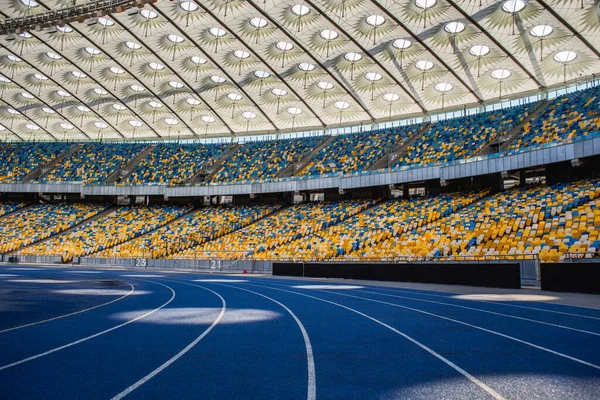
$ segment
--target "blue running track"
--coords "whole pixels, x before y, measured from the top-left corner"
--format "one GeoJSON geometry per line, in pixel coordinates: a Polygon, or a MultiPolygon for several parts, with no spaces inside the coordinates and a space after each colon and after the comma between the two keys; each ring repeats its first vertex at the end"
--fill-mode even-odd
{"type": "Polygon", "coordinates": [[[60,269],[35,266],[0,266],[0,399],[296,399],[600,399],[600,310],[529,301],[484,301],[448,293],[354,284],[341,284],[310,280],[288,280],[258,277],[75,268],[60,269]]]}

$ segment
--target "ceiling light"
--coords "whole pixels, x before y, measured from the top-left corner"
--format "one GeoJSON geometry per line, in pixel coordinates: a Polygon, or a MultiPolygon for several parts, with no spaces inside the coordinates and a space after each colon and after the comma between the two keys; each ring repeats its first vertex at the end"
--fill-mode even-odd
{"type": "Polygon", "coordinates": [[[557,53],[553,57],[555,61],[562,63],[567,63],[574,60],[577,56],[577,53],[573,51],[569,50],[564,50],[566,51],[561,51],[557,53]]]}
{"type": "Polygon", "coordinates": [[[526,5],[525,1],[523,0],[508,0],[502,3],[502,10],[508,13],[517,13],[524,9],[526,5]]]}
{"type": "Polygon", "coordinates": [[[70,130],[74,129],[74,126],[68,123],[62,123],[61,122],[60,127],[65,130],[70,130]]]}
{"type": "Polygon", "coordinates": [[[476,46],[471,47],[469,51],[470,54],[476,57],[482,57],[490,53],[490,49],[488,46],[484,45],[474,45],[476,46]]]}
{"type": "Polygon", "coordinates": [[[181,36],[173,34],[171,34],[167,36],[167,39],[172,42],[178,44],[176,43],[181,43],[185,41],[185,39],[181,36]]]}
{"type": "Polygon", "coordinates": [[[24,98],[29,99],[33,99],[34,97],[33,95],[27,92],[23,92],[19,94],[24,98]]]}
{"type": "Polygon", "coordinates": [[[21,114],[20,113],[20,112],[13,108],[9,108],[11,107],[7,108],[7,112],[13,115],[21,114]]]}
{"type": "Polygon", "coordinates": [[[214,75],[210,77],[211,81],[217,84],[221,84],[221,83],[225,82],[226,79],[221,76],[218,75],[214,75]]]}
{"type": "Polygon", "coordinates": [[[125,44],[125,46],[132,50],[137,50],[141,48],[142,47],[141,44],[135,42],[129,41],[128,40],[125,44]]]}
{"type": "Polygon", "coordinates": [[[92,47],[86,47],[85,50],[88,54],[93,55],[93,56],[101,54],[101,51],[99,49],[92,47]]]}
{"type": "Polygon", "coordinates": [[[385,23],[386,19],[383,16],[379,15],[371,15],[365,18],[366,23],[372,26],[374,26],[376,27],[381,25],[385,23]]]}
{"type": "Polygon", "coordinates": [[[49,79],[48,77],[40,73],[36,73],[32,76],[37,79],[41,81],[44,81],[49,79]]]}
{"type": "Polygon", "coordinates": [[[101,95],[107,95],[108,93],[109,92],[102,88],[94,88],[93,90],[96,94],[101,95]]]}
{"type": "Polygon", "coordinates": [[[198,56],[192,56],[190,59],[193,63],[198,65],[203,64],[204,64],[208,61],[202,57],[198,56]]]}
{"type": "Polygon", "coordinates": [[[146,90],[145,88],[140,85],[136,84],[134,84],[130,86],[131,89],[136,92],[142,92],[146,90]]]}
{"type": "Polygon", "coordinates": [[[7,56],[8,59],[14,62],[20,62],[23,60],[17,56],[11,54],[7,56]]]}
{"type": "Polygon", "coordinates": [[[292,13],[299,16],[303,16],[307,15],[310,11],[310,8],[302,4],[294,4],[290,9],[292,13]]]}
{"type": "Polygon", "coordinates": [[[209,115],[205,115],[201,117],[201,120],[208,124],[209,123],[214,123],[216,121],[215,117],[209,115]]]}
{"type": "Polygon", "coordinates": [[[387,93],[382,96],[382,98],[386,101],[392,103],[392,102],[396,102],[400,97],[398,94],[394,93],[387,93]]]}
{"type": "Polygon", "coordinates": [[[254,72],[254,74],[257,78],[261,79],[265,79],[271,76],[271,75],[269,72],[260,70],[258,70],[254,72]]]}
{"type": "Polygon", "coordinates": [[[111,67],[109,68],[110,72],[111,72],[115,74],[122,74],[126,72],[122,69],[118,67],[111,67]]]}
{"type": "Polygon", "coordinates": [[[299,69],[307,72],[315,69],[315,65],[314,64],[306,63],[300,63],[298,66],[299,69]]]}
{"type": "Polygon", "coordinates": [[[46,54],[50,59],[55,60],[59,60],[63,57],[53,52],[47,52],[46,54]]]}
{"type": "Polygon", "coordinates": [[[338,101],[334,103],[334,107],[338,108],[339,110],[343,110],[349,108],[350,106],[350,104],[348,102],[344,101],[338,101]]]}
{"type": "Polygon", "coordinates": [[[162,104],[158,102],[153,100],[153,101],[148,102],[148,105],[153,108],[155,109],[162,108],[163,106],[162,104]]]}
{"type": "Polygon", "coordinates": [[[535,37],[545,37],[549,35],[554,31],[553,27],[549,25],[541,24],[542,25],[537,25],[531,28],[530,30],[530,34],[535,37]]]}
{"type": "Polygon", "coordinates": [[[184,87],[185,85],[183,83],[175,81],[170,81],[168,85],[175,89],[180,89],[184,87]]]}
{"type": "Polygon", "coordinates": [[[328,90],[332,89],[334,86],[332,83],[324,81],[320,81],[322,82],[318,82],[317,85],[320,89],[325,90],[325,91],[328,90]]]}
{"type": "Polygon", "coordinates": [[[255,119],[257,117],[256,113],[255,113],[251,111],[246,111],[241,114],[243,118],[248,119],[246,120],[255,119]]]}
{"type": "Polygon", "coordinates": [[[214,27],[209,29],[209,33],[214,36],[217,37],[222,37],[226,35],[228,33],[223,29],[218,27],[214,27]]]}
{"type": "Polygon", "coordinates": [[[362,55],[361,55],[358,53],[353,52],[349,52],[345,54],[344,57],[347,61],[354,63],[359,61],[362,59],[362,55]]]}
{"type": "Polygon", "coordinates": [[[298,115],[302,113],[302,110],[300,108],[296,107],[289,107],[287,110],[288,113],[294,116],[298,115]]]}
{"type": "Polygon", "coordinates": [[[264,28],[269,23],[264,18],[260,17],[256,17],[254,18],[253,18],[249,21],[250,25],[258,29],[264,28]]]}
{"type": "Polygon", "coordinates": [[[131,125],[131,126],[135,128],[140,127],[144,124],[141,121],[137,120],[131,120],[127,122],[131,125]]]}
{"type": "Polygon", "coordinates": [[[424,60],[420,60],[415,63],[415,67],[420,70],[422,71],[426,71],[432,69],[433,67],[433,63],[430,61],[424,60]]]}
{"type": "Polygon", "coordinates": [[[88,76],[84,73],[80,71],[72,71],[71,74],[78,79],[82,79],[87,77],[88,76]]]}
{"type": "Polygon", "coordinates": [[[106,122],[99,121],[97,122],[95,122],[94,125],[99,129],[104,129],[108,127],[108,124],[104,123],[106,122]]]}
{"type": "Polygon", "coordinates": [[[27,125],[26,123],[26,128],[33,131],[36,131],[40,129],[40,127],[34,123],[28,123],[27,125]]]}
{"type": "Polygon", "coordinates": [[[402,49],[400,50],[406,49],[412,46],[412,42],[410,40],[404,39],[397,39],[392,42],[392,46],[398,49],[402,49]]]}
{"type": "Polygon", "coordinates": [[[382,79],[382,75],[376,72],[369,72],[364,75],[366,79],[372,82],[377,81],[382,79]]]}
{"type": "Polygon", "coordinates": [[[270,91],[274,94],[274,95],[278,97],[282,97],[286,95],[287,95],[288,92],[284,89],[279,88],[275,88],[270,91]]]}
{"type": "Polygon", "coordinates": [[[493,71],[492,71],[490,75],[495,79],[500,81],[503,80],[504,80],[511,76],[511,72],[509,70],[503,69],[498,69],[493,71]]]}
{"type": "Polygon", "coordinates": [[[434,86],[435,90],[436,90],[443,93],[450,91],[453,89],[453,85],[451,83],[445,82],[440,82],[434,86]]]}
{"type": "Polygon", "coordinates": [[[415,0],[415,5],[420,8],[423,9],[427,9],[431,8],[436,5],[437,1],[438,0],[415,0]]]}
{"type": "Polygon", "coordinates": [[[175,125],[179,123],[179,121],[173,118],[167,118],[163,120],[167,125],[175,125]]]}
{"type": "Polygon", "coordinates": [[[149,20],[154,19],[158,17],[158,14],[154,11],[146,9],[142,9],[140,12],[140,15],[147,20],[149,20]]]}
{"type": "Polygon", "coordinates": [[[101,17],[97,19],[98,23],[106,27],[109,27],[115,24],[115,22],[110,19],[103,17],[101,17]]]}
{"type": "Polygon", "coordinates": [[[276,47],[280,50],[285,52],[290,50],[294,47],[292,43],[287,42],[283,41],[281,41],[276,44],[276,47]]]}
{"type": "Polygon", "coordinates": [[[66,25],[62,26],[58,26],[57,24],[56,29],[63,33],[71,33],[73,30],[70,26],[66,25]]]}
{"type": "Polygon", "coordinates": [[[8,78],[3,75],[0,75],[0,82],[5,83],[11,83],[12,81],[8,78]]]}
{"type": "Polygon", "coordinates": [[[33,37],[29,32],[21,32],[23,33],[19,33],[18,36],[24,39],[29,39],[33,37]]]}
{"type": "Polygon", "coordinates": [[[56,112],[52,109],[48,107],[43,107],[42,110],[44,113],[51,114],[55,114],[56,112]]]}
{"type": "Polygon", "coordinates": [[[118,111],[122,111],[126,110],[126,108],[123,104],[115,103],[113,105],[112,103],[112,108],[113,108],[118,111]]]}
{"type": "Polygon", "coordinates": [[[194,106],[201,104],[202,103],[198,100],[194,98],[188,98],[185,100],[187,104],[194,106]]]}
{"type": "Polygon", "coordinates": [[[465,25],[462,23],[457,21],[454,21],[447,23],[444,28],[445,31],[452,34],[457,34],[465,30],[465,25]]]}
{"type": "Polygon", "coordinates": [[[78,110],[83,113],[89,112],[91,111],[88,107],[81,105],[80,105],[76,107],[77,109],[78,110]]]}
{"type": "Polygon", "coordinates": [[[28,7],[33,8],[37,7],[40,5],[34,0],[21,0],[21,3],[28,7]]]}
{"type": "Polygon", "coordinates": [[[231,100],[232,101],[238,101],[242,99],[242,96],[240,94],[236,93],[229,93],[228,95],[227,93],[227,98],[231,100]]]}
{"type": "Polygon", "coordinates": [[[60,90],[56,91],[56,94],[62,97],[69,97],[72,95],[67,92],[63,90],[60,90]]]}
{"type": "Polygon", "coordinates": [[[166,67],[165,66],[159,63],[153,62],[151,62],[148,64],[149,68],[150,68],[156,71],[162,70],[166,67]]]}
{"type": "Polygon", "coordinates": [[[245,59],[250,57],[250,53],[246,51],[242,50],[237,50],[233,53],[235,57],[241,59],[245,59]]]}
{"type": "Polygon", "coordinates": [[[187,12],[192,12],[196,11],[199,7],[195,2],[191,1],[183,1],[185,2],[181,2],[179,5],[180,8],[187,12]]]}
{"type": "Polygon", "coordinates": [[[337,31],[327,29],[321,31],[320,34],[321,37],[326,40],[332,40],[336,39],[339,35],[337,31]]]}

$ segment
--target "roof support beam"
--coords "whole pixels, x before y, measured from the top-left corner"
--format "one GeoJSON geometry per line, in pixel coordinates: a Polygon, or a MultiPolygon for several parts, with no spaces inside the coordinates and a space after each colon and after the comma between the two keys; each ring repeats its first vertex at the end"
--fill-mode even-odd
{"type": "Polygon", "coordinates": [[[545,87],[538,78],[533,74],[520,62],[515,58],[513,54],[506,49],[499,41],[484,28],[473,18],[460,7],[452,0],[445,0],[454,8],[466,19],[472,24],[489,39],[499,48],[522,70],[535,82],[539,89],[543,89],[545,87]]]}
{"type": "MultiPolygon", "coordinates": [[[[31,94],[39,101],[45,106],[49,108],[75,128],[80,131],[83,135],[89,139],[92,139],[88,135],[68,118],[64,116],[61,112],[52,107],[44,101],[38,96],[26,89],[13,78],[12,82],[20,88],[26,91],[31,94]]],[[[9,49],[3,45],[0,46],[8,51],[12,54],[16,56],[16,54],[9,49]]],[[[24,60],[30,67],[35,68],[28,61],[24,60]]]]}
{"type": "Polygon", "coordinates": [[[392,79],[419,107],[423,113],[427,113],[427,110],[420,100],[415,97],[386,67],[349,33],[329,16],[329,15],[322,10],[310,0],[305,0],[306,3],[312,7],[331,24],[339,30],[355,45],[392,79]]]}
{"type": "MultiPolygon", "coordinates": [[[[600,51],[595,47],[586,39],[582,36],[580,32],[579,32],[559,14],[543,0],[535,0],[545,9],[556,19],[564,26],[576,37],[589,49],[600,59],[600,51]]],[[[597,7],[597,3],[594,3],[594,7],[597,7]]]]}
{"type": "Polygon", "coordinates": [[[243,88],[220,64],[216,62],[208,52],[202,51],[202,47],[176,23],[170,18],[160,9],[154,4],[150,3],[151,7],[164,18],[192,43],[207,56],[208,59],[223,72],[230,81],[235,84],[239,91],[243,93],[266,119],[273,126],[277,132],[281,131],[268,115],[258,104],[243,88]]]}
{"type": "Polygon", "coordinates": [[[282,32],[297,46],[307,55],[341,87],[344,89],[363,110],[369,117],[371,121],[375,121],[375,118],[369,110],[355,94],[352,90],[347,88],[341,81],[341,80],[334,75],[318,58],[313,56],[310,52],[294,35],[289,33],[282,25],[268,14],[262,10],[255,4],[253,0],[246,0],[246,3],[250,5],[264,17],[282,32]]]}
{"type": "Polygon", "coordinates": [[[422,47],[431,55],[459,82],[460,82],[479,103],[483,103],[483,99],[476,93],[474,89],[465,82],[444,60],[415,33],[405,24],[378,1],[376,0],[371,0],[374,5],[383,12],[413,38],[422,47]]]}
{"type": "MultiPolygon", "coordinates": [[[[115,15],[111,14],[112,19],[123,29],[139,42],[143,44],[162,64],[166,66],[185,84],[190,88],[192,87],[174,68],[171,68],[169,64],[164,61],[162,57],[157,54],[151,47],[146,45],[141,39],[120,21],[116,17],[115,15]]],[[[231,135],[234,135],[234,131],[232,129],[214,109],[198,92],[194,91],[194,92],[200,99],[209,109],[223,124],[229,131],[231,135]]],[[[184,122],[196,137],[200,137],[198,136],[195,131],[184,122]]],[[[166,107],[175,115],[179,114],[174,113],[172,109],[164,101],[166,107]]],[[[156,94],[155,97],[160,98],[156,94]]],[[[185,118],[179,118],[183,120],[185,118]]]]}
{"type": "MultiPolygon", "coordinates": [[[[319,121],[324,129],[326,125],[320,117],[310,106],[296,91],[292,86],[288,84],[286,80],[282,78],[282,76],[264,60],[264,58],[243,40],[234,30],[230,29],[230,31],[237,40],[245,47],[267,68],[290,90],[319,121]]],[[[215,20],[221,25],[225,25],[221,19],[217,16],[200,1],[194,0],[195,3],[200,7],[215,20]]]]}

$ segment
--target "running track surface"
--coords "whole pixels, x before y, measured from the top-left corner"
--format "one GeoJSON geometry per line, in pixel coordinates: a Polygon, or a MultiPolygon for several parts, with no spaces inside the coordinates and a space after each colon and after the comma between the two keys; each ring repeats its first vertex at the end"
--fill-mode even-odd
{"type": "Polygon", "coordinates": [[[109,399],[116,398],[165,399],[169,398],[242,399],[536,399],[598,399],[600,395],[600,310],[529,301],[470,301],[450,293],[371,286],[269,278],[129,271],[5,266],[0,269],[0,399],[109,399]]]}

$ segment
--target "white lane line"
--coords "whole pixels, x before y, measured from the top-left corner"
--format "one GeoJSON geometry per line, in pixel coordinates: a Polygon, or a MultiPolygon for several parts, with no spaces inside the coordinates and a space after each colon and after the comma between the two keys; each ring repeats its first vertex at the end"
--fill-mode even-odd
{"type": "Polygon", "coordinates": [[[530,346],[543,351],[568,359],[595,369],[600,370],[600,366],[591,363],[544,347],[527,341],[492,330],[440,315],[417,309],[401,305],[368,298],[350,295],[344,293],[321,290],[321,292],[359,299],[405,309],[413,311],[441,319],[446,320],[463,325],[489,333],[530,346]]]}
{"type": "Polygon", "coordinates": [[[65,284],[79,282],[77,281],[68,280],[48,279],[32,279],[28,278],[26,279],[9,279],[5,281],[7,282],[18,283],[28,283],[49,284],[65,284]]]}
{"type": "Polygon", "coordinates": [[[104,272],[99,271],[95,271],[79,270],[75,270],[73,271],[65,271],[66,273],[83,274],[101,274],[104,272]]]}
{"type": "MultiPolygon", "coordinates": [[[[566,315],[575,317],[591,319],[596,320],[600,320],[600,317],[596,317],[560,311],[552,310],[541,308],[524,306],[520,305],[504,303],[504,302],[491,301],[475,299],[471,299],[467,301],[474,301],[488,304],[532,310],[566,315]]],[[[398,289],[378,288],[370,287],[379,290],[387,291],[393,293],[398,292],[415,295],[419,295],[431,297],[439,297],[448,299],[452,299],[452,296],[448,296],[432,294],[428,294],[420,292],[415,293],[414,291],[404,290],[400,288],[398,289]]],[[[577,308],[581,308],[595,310],[599,310],[595,308],[572,306],[554,303],[545,303],[548,304],[553,304],[561,306],[565,306],[577,308]]],[[[456,292],[454,295],[458,295],[456,292]]]]}
{"type": "Polygon", "coordinates": [[[108,333],[137,321],[154,313],[165,307],[175,299],[175,291],[170,287],[161,283],[148,281],[149,282],[163,286],[169,289],[172,293],[171,298],[166,302],[160,306],[142,315],[118,325],[78,340],[50,350],[0,367],[0,371],[46,356],[59,351],[76,345],[108,333]]]}
{"type": "Polygon", "coordinates": [[[308,382],[307,400],[316,400],[316,376],[314,358],[311,342],[307,332],[304,326],[300,320],[288,307],[276,300],[268,296],[248,289],[240,288],[239,286],[227,285],[216,283],[213,284],[226,287],[233,288],[248,292],[262,297],[271,301],[280,306],[290,314],[298,326],[302,334],[304,340],[307,356],[308,382]]]}
{"type": "Polygon", "coordinates": [[[166,276],[162,275],[158,275],[144,274],[130,274],[126,275],[120,275],[124,277],[143,278],[163,278],[166,276]]]}
{"type": "Polygon", "coordinates": [[[15,268],[8,268],[8,270],[17,271],[41,271],[41,269],[37,268],[18,267],[17,267],[13,267],[15,268]]]}
{"type": "Polygon", "coordinates": [[[205,337],[209,334],[212,329],[222,320],[226,310],[226,302],[224,298],[216,292],[210,289],[198,285],[188,284],[208,291],[219,297],[222,302],[222,307],[221,311],[213,323],[199,336],[178,353],[167,361],[151,372],[147,375],[112,398],[112,400],[118,400],[123,398],[135,390],[160,373],[183,356],[205,337]]]}
{"type": "Polygon", "coordinates": [[[0,334],[3,333],[20,329],[32,326],[49,322],[79,314],[103,307],[121,300],[131,295],[135,291],[134,286],[127,282],[123,282],[131,287],[130,291],[124,295],[120,297],[104,303],[88,308],[74,312],[62,315],[47,319],[26,324],[2,330],[0,330],[0,334]]]}
{"type": "Polygon", "coordinates": [[[247,285],[255,286],[268,289],[299,295],[323,302],[328,303],[355,313],[376,323],[388,329],[401,336],[407,340],[421,348],[455,370],[482,389],[495,399],[500,400],[504,400],[505,398],[490,387],[460,367],[425,345],[410,336],[375,318],[354,309],[338,303],[313,296],[293,291],[248,283],[247,285]]]}
{"type": "Polygon", "coordinates": [[[6,274],[0,273],[0,278],[12,277],[16,277],[20,275],[12,274],[6,274]]]}
{"type": "Polygon", "coordinates": [[[600,333],[585,330],[562,325],[550,323],[533,319],[506,314],[496,312],[449,303],[435,301],[403,296],[394,295],[368,291],[362,291],[359,293],[365,293],[377,295],[410,300],[414,301],[430,303],[443,305],[479,312],[510,318],[516,319],[539,324],[550,326],[596,336],[600,336],[600,333]]]}

